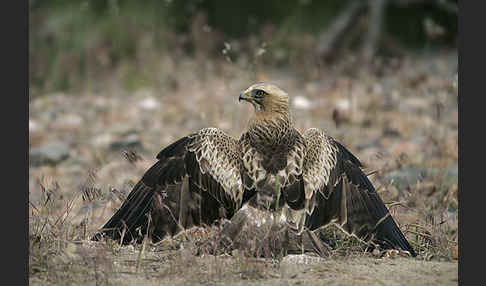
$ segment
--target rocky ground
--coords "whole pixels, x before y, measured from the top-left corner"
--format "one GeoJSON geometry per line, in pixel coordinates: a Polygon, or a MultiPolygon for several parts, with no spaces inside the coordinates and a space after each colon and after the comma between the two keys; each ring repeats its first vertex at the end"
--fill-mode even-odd
{"type": "Polygon", "coordinates": [[[425,57],[408,57],[379,66],[372,70],[357,67],[352,74],[330,70],[311,76],[303,76],[296,72],[260,69],[256,75],[234,63],[206,63],[202,72],[199,63],[189,59],[176,62],[169,58],[160,59],[161,88],[142,87],[132,92],[125,90],[115,74],[99,91],[48,94],[32,98],[29,103],[29,236],[29,279],[32,284],[144,284],[241,284],[278,285],[286,284],[379,285],[449,285],[458,283],[457,211],[458,173],[458,121],[457,52],[448,52],[425,57]],[[238,102],[238,93],[257,80],[267,80],[276,83],[289,92],[296,125],[300,131],[314,126],[323,129],[350,149],[366,166],[366,172],[378,171],[370,178],[419,256],[415,259],[405,258],[378,258],[357,248],[347,251],[348,240],[336,239],[334,255],[327,259],[306,264],[289,258],[279,261],[253,259],[239,256],[195,256],[185,242],[171,248],[149,245],[142,251],[140,246],[119,247],[111,242],[89,243],[85,240],[110,217],[138,179],[155,160],[157,152],[178,138],[204,127],[218,127],[236,137],[243,131],[252,107],[238,102]],[[139,160],[127,160],[128,154],[133,150],[139,160]]]}

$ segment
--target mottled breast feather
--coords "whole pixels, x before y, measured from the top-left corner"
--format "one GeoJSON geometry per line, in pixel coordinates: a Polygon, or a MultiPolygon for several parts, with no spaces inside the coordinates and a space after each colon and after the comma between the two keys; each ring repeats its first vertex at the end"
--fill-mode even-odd
{"type": "MultiPolygon", "coordinates": [[[[202,174],[209,174],[215,181],[221,185],[224,190],[238,206],[242,203],[244,189],[242,186],[242,182],[239,169],[240,165],[239,146],[238,141],[219,129],[215,128],[206,128],[191,136],[193,140],[187,147],[188,151],[194,153],[202,174]]],[[[212,194],[217,198],[219,194],[212,194]]],[[[211,190],[206,190],[210,192],[211,190]]]]}
{"type": "Polygon", "coordinates": [[[240,147],[243,181],[245,188],[249,189],[258,188],[259,185],[271,183],[276,179],[279,186],[284,188],[297,182],[303,171],[305,152],[306,151],[304,138],[296,131],[283,140],[287,142],[279,142],[275,145],[280,147],[274,147],[271,145],[266,146],[262,143],[252,141],[250,136],[246,133],[241,136],[240,143],[240,147]],[[274,156],[282,160],[283,164],[278,164],[278,168],[266,161],[272,161],[274,156]],[[272,166],[272,168],[267,167],[272,166]]]}
{"type": "Polygon", "coordinates": [[[304,186],[302,178],[303,173],[304,159],[306,156],[306,147],[305,140],[297,130],[293,129],[284,136],[275,136],[274,145],[257,140],[248,133],[243,134],[240,140],[241,154],[241,168],[243,183],[246,189],[254,189],[258,192],[264,192],[268,189],[279,188],[286,204],[283,207],[282,212],[286,219],[289,226],[300,234],[303,230],[305,219],[305,201],[304,186]],[[275,156],[284,163],[281,164],[271,164],[275,156]]]}

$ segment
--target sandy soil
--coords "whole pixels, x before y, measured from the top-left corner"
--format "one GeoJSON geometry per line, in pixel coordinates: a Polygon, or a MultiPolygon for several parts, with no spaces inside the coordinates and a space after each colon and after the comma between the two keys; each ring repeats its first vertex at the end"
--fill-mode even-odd
{"type": "Polygon", "coordinates": [[[64,271],[56,271],[54,276],[44,275],[30,277],[30,285],[52,285],[62,281],[71,285],[189,285],[391,285],[458,285],[458,262],[425,261],[406,257],[378,258],[365,254],[326,259],[307,255],[288,255],[280,262],[268,260],[226,255],[220,256],[193,256],[189,250],[165,251],[144,251],[137,273],[139,250],[130,245],[116,250],[116,253],[108,253],[100,243],[84,243],[90,245],[71,245],[65,255],[60,258],[59,262],[70,260],[70,265],[64,267],[64,271]],[[101,252],[106,253],[102,256],[96,256],[101,252]]]}

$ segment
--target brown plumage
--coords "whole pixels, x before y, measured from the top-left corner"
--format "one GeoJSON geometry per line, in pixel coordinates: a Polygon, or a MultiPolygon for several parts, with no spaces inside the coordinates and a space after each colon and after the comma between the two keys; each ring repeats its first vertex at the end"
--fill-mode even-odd
{"type": "Polygon", "coordinates": [[[312,128],[301,134],[294,128],[289,111],[289,98],[286,92],[274,85],[266,83],[256,83],[240,94],[239,99],[254,105],[255,113],[248,123],[248,130],[242,134],[238,141],[217,128],[206,128],[182,138],[162,150],[157,156],[158,161],[149,169],[135,186],[121,207],[93,238],[98,239],[104,235],[120,241],[123,234],[124,243],[134,240],[140,241],[147,232],[154,242],[192,226],[210,225],[222,218],[230,219],[244,206],[251,207],[280,214],[288,227],[296,233],[306,230],[312,231],[332,223],[338,226],[347,233],[368,242],[376,243],[385,248],[398,248],[409,252],[415,257],[414,251],[398,227],[367,177],[362,171],[360,161],[343,146],[322,131],[312,128]]]}

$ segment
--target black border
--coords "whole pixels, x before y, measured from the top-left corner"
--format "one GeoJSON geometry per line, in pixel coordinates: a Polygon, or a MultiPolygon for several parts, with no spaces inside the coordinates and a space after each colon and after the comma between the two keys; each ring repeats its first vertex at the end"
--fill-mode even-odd
{"type": "Polygon", "coordinates": [[[459,8],[458,25],[459,88],[458,103],[459,107],[458,132],[458,144],[459,190],[458,194],[459,208],[459,285],[472,285],[484,272],[484,264],[481,260],[476,263],[475,259],[484,259],[483,251],[484,239],[483,233],[484,221],[484,198],[485,192],[482,188],[485,182],[475,182],[471,180],[484,178],[483,159],[480,157],[484,151],[485,145],[481,142],[484,131],[484,105],[479,102],[484,95],[484,85],[486,81],[484,74],[484,54],[486,47],[484,40],[484,7],[469,4],[484,4],[484,1],[458,1],[459,8]],[[473,166],[474,161],[479,161],[479,166],[473,166]],[[475,187],[476,183],[480,187],[475,187]]]}
{"type": "MultiPolygon", "coordinates": [[[[24,157],[26,169],[25,178],[21,175],[20,182],[24,182],[26,187],[24,191],[19,185],[17,179],[12,180],[17,187],[12,186],[8,191],[14,192],[19,202],[8,204],[9,208],[14,208],[19,212],[19,221],[13,220],[19,230],[23,235],[14,236],[10,238],[15,241],[14,244],[21,244],[17,247],[11,249],[17,254],[9,256],[18,260],[19,267],[18,268],[21,273],[17,273],[17,268],[9,274],[14,276],[14,281],[19,281],[13,284],[23,285],[29,285],[29,228],[28,221],[29,189],[28,168],[29,164],[28,160],[29,140],[28,120],[29,100],[29,66],[28,62],[29,56],[29,4],[30,0],[27,1],[16,1],[20,11],[5,19],[11,24],[4,25],[8,29],[15,27],[12,36],[12,47],[14,56],[10,59],[15,63],[14,69],[16,78],[19,78],[19,84],[16,80],[11,82],[15,85],[12,93],[18,101],[19,108],[13,110],[25,110],[26,118],[21,118],[16,129],[24,134],[23,140],[13,141],[17,149],[21,146],[25,146],[25,150],[24,157]],[[17,21],[11,21],[10,17],[16,17],[17,21]],[[17,250],[22,248],[22,252],[17,250]]],[[[13,157],[10,162],[14,162],[18,160],[17,154],[22,153],[12,152],[11,157],[13,157]]],[[[10,9],[8,7],[4,12],[9,13],[10,9]]],[[[7,124],[11,123],[11,120],[6,120],[7,124]]],[[[8,211],[11,215],[15,212],[8,211]]],[[[6,219],[10,219],[11,216],[6,219]]]]}
{"type": "Polygon", "coordinates": [[[459,9],[458,16],[458,118],[458,171],[458,205],[459,203],[458,216],[459,220],[458,227],[458,248],[459,252],[458,273],[459,286],[465,284],[464,265],[464,210],[464,182],[463,177],[464,169],[463,136],[464,127],[463,129],[464,121],[464,101],[463,103],[464,95],[464,56],[463,58],[464,50],[464,7],[463,2],[458,2],[459,9]]]}
{"type": "Polygon", "coordinates": [[[28,118],[29,87],[28,82],[28,41],[29,35],[28,31],[29,25],[28,9],[29,1],[15,1],[5,5],[0,22],[2,38],[1,50],[3,75],[2,80],[2,96],[1,113],[3,151],[1,163],[4,167],[2,173],[3,184],[1,200],[2,204],[0,215],[3,219],[2,241],[4,262],[2,280],[13,285],[28,285],[29,242],[28,237],[29,233],[28,226],[28,193],[29,189],[28,148],[29,143],[28,118]],[[25,173],[20,170],[24,165],[25,173]]]}

